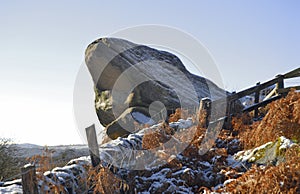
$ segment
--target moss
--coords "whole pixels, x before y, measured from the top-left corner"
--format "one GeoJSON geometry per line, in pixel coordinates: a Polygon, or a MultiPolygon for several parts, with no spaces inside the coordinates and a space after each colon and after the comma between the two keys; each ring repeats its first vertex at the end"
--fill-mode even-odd
{"type": "Polygon", "coordinates": [[[247,161],[250,162],[256,162],[260,160],[261,159],[265,158],[267,155],[267,151],[273,148],[273,147],[275,143],[268,143],[270,144],[265,144],[265,146],[260,149],[256,149],[258,150],[254,151],[253,156],[247,161]]]}
{"type": "Polygon", "coordinates": [[[300,143],[299,141],[300,137],[294,136],[290,139],[293,141],[293,142],[298,144],[299,143],[300,143]]]}
{"type": "Polygon", "coordinates": [[[110,109],[112,108],[112,104],[111,93],[108,91],[100,91],[96,88],[94,88],[95,94],[95,109],[97,110],[101,109],[105,111],[110,109]]]}
{"type": "Polygon", "coordinates": [[[100,99],[99,92],[97,88],[95,87],[94,86],[95,98],[95,105],[100,99]]]}

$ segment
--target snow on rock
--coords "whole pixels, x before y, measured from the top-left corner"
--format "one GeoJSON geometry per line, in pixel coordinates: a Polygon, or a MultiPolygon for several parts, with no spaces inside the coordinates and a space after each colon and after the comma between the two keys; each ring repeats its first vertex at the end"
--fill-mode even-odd
{"type": "Polygon", "coordinates": [[[106,134],[113,139],[130,134],[126,129],[131,129],[133,119],[129,115],[135,112],[149,116],[150,112],[152,120],[156,123],[160,122],[164,113],[169,113],[178,108],[193,110],[199,106],[199,99],[209,97],[213,100],[225,97],[228,93],[206,78],[193,74],[188,71],[180,59],[175,55],[169,52],[159,50],[143,45],[136,44],[127,40],[115,38],[101,38],[91,43],[87,48],[85,54],[85,61],[96,88],[96,110],[98,118],[101,124],[106,127],[106,134]],[[153,104],[154,106],[148,110],[153,104]]]}
{"type": "Polygon", "coordinates": [[[23,193],[22,188],[22,186],[18,184],[12,184],[12,185],[4,187],[0,187],[0,193],[3,194],[19,194],[23,193]]]}
{"type": "MultiPolygon", "coordinates": [[[[224,180],[224,176],[219,172],[214,169],[214,165],[215,165],[213,161],[203,161],[191,160],[191,158],[187,158],[183,155],[179,154],[171,163],[166,166],[155,168],[144,172],[142,176],[135,176],[135,188],[141,193],[193,193],[200,188],[196,185],[204,185],[208,187],[213,186],[215,181],[217,184],[221,184],[224,180]]],[[[126,171],[126,173],[134,173],[126,171]]],[[[123,177],[125,172],[120,172],[123,173],[123,177]]]]}
{"type": "MultiPolygon", "coordinates": [[[[53,169],[42,174],[42,175],[37,172],[37,176],[42,178],[38,178],[38,187],[40,193],[54,193],[54,189],[59,189],[63,193],[81,193],[87,190],[86,180],[87,178],[87,171],[86,169],[89,164],[90,166],[90,157],[81,157],[76,159],[71,160],[66,166],[62,167],[57,167],[53,169]]],[[[19,179],[12,181],[8,181],[0,184],[0,193],[23,193],[21,179],[19,179]]]]}
{"type": "MultiPolygon", "coordinates": [[[[160,126],[160,124],[142,130],[135,134],[131,134],[126,138],[118,138],[108,143],[104,144],[100,147],[100,156],[102,163],[109,160],[108,164],[121,164],[117,162],[122,161],[123,166],[115,166],[117,169],[115,174],[119,177],[123,177],[124,180],[130,180],[134,183],[134,187],[138,193],[192,193],[200,189],[197,185],[201,184],[209,187],[215,184],[221,184],[225,176],[215,169],[213,166],[221,162],[227,163],[226,158],[220,156],[216,157],[207,156],[203,156],[203,159],[195,158],[193,156],[189,157],[182,154],[172,155],[168,158],[169,163],[165,163],[160,165],[154,161],[151,163],[143,163],[143,170],[137,171],[129,169],[137,166],[136,159],[139,155],[135,155],[135,151],[142,149],[142,141],[144,134],[160,126]]],[[[176,122],[170,123],[169,126],[176,130],[188,133],[189,128],[194,125],[191,118],[185,120],[181,119],[176,122]]],[[[157,150],[155,154],[164,154],[162,150],[157,150]]],[[[225,146],[226,143],[219,143],[219,146],[225,146]]],[[[227,142],[230,144],[230,141],[236,142],[233,139],[227,142]]],[[[214,152],[213,148],[211,151],[214,152]]]]}
{"type": "Polygon", "coordinates": [[[22,193],[22,190],[21,179],[15,179],[17,180],[2,182],[0,182],[0,193],[22,193]]]}
{"type": "MultiPolygon", "coordinates": [[[[275,161],[283,161],[283,155],[286,150],[295,144],[292,141],[284,137],[280,137],[274,142],[269,142],[256,148],[249,150],[237,152],[240,148],[237,146],[240,144],[239,140],[233,137],[229,138],[218,138],[214,147],[203,155],[187,155],[183,152],[176,155],[171,155],[167,163],[160,165],[143,164],[143,170],[135,170],[129,168],[139,165],[136,161],[140,156],[134,152],[142,149],[142,142],[144,134],[161,126],[163,124],[158,124],[142,130],[125,138],[118,138],[100,146],[100,155],[102,166],[111,169],[112,165],[114,166],[113,174],[134,187],[129,191],[135,191],[138,193],[182,193],[207,192],[203,187],[210,188],[217,190],[234,181],[246,171],[245,164],[252,163],[266,164],[275,161]],[[120,164],[121,159],[123,166],[113,165],[120,164]],[[222,149],[227,151],[220,152],[222,149]]],[[[71,160],[65,167],[58,167],[44,173],[38,183],[40,192],[52,192],[54,187],[62,189],[63,193],[82,193],[89,190],[87,183],[87,167],[91,164],[90,157],[83,157],[71,160]]],[[[22,187],[19,179],[14,182],[0,183],[0,193],[22,193],[22,187]]],[[[177,122],[170,123],[170,126],[184,133],[188,133],[189,128],[194,125],[191,119],[185,120],[181,119],[177,122]]],[[[194,148],[197,154],[197,148],[190,147],[191,153],[194,148]]]]}
{"type": "MultiPolygon", "coordinates": [[[[140,175],[134,176],[135,187],[139,193],[172,193],[176,192],[181,193],[191,193],[199,191],[198,185],[207,187],[208,188],[214,188],[215,191],[234,181],[244,173],[247,169],[245,163],[249,163],[254,158],[258,156],[257,154],[263,154],[264,156],[254,161],[261,164],[268,164],[268,160],[279,162],[284,160],[283,155],[286,150],[295,144],[292,141],[284,137],[280,137],[277,141],[268,143],[252,150],[244,151],[234,155],[227,155],[217,154],[216,150],[227,145],[226,150],[237,150],[236,146],[240,143],[238,140],[233,138],[225,139],[218,139],[216,142],[218,148],[212,148],[204,155],[199,158],[193,158],[197,156],[188,157],[182,154],[182,153],[172,157],[171,163],[161,167],[153,168],[144,172],[140,175]],[[275,158],[272,158],[272,152],[267,152],[268,149],[274,151],[276,150],[275,158]],[[226,165],[230,170],[221,167],[226,165]],[[180,164],[176,167],[174,164],[180,164]],[[265,154],[260,151],[264,150],[265,154]]],[[[126,171],[119,171],[118,174],[123,177],[134,172],[126,171]]]]}
{"type": "Polygon", "coordinates": [[[176,122],[170,123],[169,125],[170,127],[178,130],[179,128],[179,130],[181,129],[185,129],[191,127],[193,124],[192,118],[187,118],[187,120],[180,119],[176,122]]]}
{"type": "MultiPolygon", "coordinates": [[[[104,163],[111,164],[117,167],[122,168],[131,168],[140,169],[151,168],[152,166],[156,166],[160,164],[159,160],[152,163],[145,162],[146,161],[150,161],[152,162],[151,153],[146,151],[140,152],[138,151],[142,149],[142,141],[144,134],[161,126],[162,126],[162,123],[151,126],[151,127],[143,129],[134,134],[131,134],[124,138],[120,137],[107,143],[101,145],[99,149],[101,161],[104,161],[104,163]]],[[[183,130],[192,126],[193,124],[192,120],[193,119],[189,118],[186,120],[181,119],[177,122],[173,122],[168,125],[177,130],[183,130]]]]}
{"type": "Polygon", "coordinates": [[[132,112],[131,114],[134,119],[140,123],[143,123],[151,125],[155,124],[155,120],[154,122],[150,117],[148,117],[143,114],[139,112],[132,112]]]}
{"type": "Polygon", "coordinates": [[[69,162],[66,166],[62,167],[57,167],[55,168],[50,171],[45,172],[42,177],[43,177],[39,182],[39,188],[40,192],[51,192],[54,187],[59,188],[60,188],[66,193],[82,193],[82,192],[87,190],[87,182],[86,184],[87,176],[87,166],[90,165],[90,157],[79,157],[81,158],[74,159],[69,162]]]}
{"type": "Polygon", "coordinates": [[[269,142],[256,148],[244,151],[241,151],[235,154],[235,159],[238,161],[242,162],[255,163],[262,164],[266,164],[269,162],[276,162],[274,163],[282,162],[284,159],[283,155],[287,149],[294,145],[294,143],[290,140],[282,136],[281,136],[274,142],[269,142]]]}

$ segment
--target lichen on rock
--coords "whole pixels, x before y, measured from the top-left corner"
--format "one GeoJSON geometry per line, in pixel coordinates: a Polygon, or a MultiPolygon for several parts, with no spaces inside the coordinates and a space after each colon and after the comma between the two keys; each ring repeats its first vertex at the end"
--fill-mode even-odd
{"type": "Polygon", "coordinates": [[[235,158],[237,161],[244,162],[262,164],[266,164],[270,163],[279,164],[279,163],[284,161],[284,155],[287,149],[296,144],[291,141],[293,140],[288,139],[283,136],[282,136],[277,139],[278,140],[273,142],[269,142],[256,148],[244,151],[241,151],[235,154],[235,158]]]}

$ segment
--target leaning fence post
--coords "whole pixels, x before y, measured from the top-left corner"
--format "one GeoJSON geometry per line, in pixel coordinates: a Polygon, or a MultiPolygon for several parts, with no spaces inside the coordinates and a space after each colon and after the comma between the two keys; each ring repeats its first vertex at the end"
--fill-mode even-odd
{"type": "Polygon", "coordinates": [[[38,189],[36,175],[36,171],[35,166],[31,164],[28,164],[21,168],[22,181],[22,185],[23,193],[26,194],[38,194],[38,189]]]}
{"type": "MultiPolygon", "coordinates": [[[[202,98],[200,102],[199,109],[199,113],[202,111],[204,111],[202,110],[206,111],[205,125],[206,129],[208,127],[211,113],[211,99],[209,98],[202,98]]],[[[200,118],[198,116],[197,120],[199,121],[200,118]]],[[[199,115],[201,114],[199,114],[197,114],[199,115]]]]}
{"type": "Polygon", "coordinates": [[[86,128],[86,134],[88,143],[89,151],[91,159],[91,160],[93,167],[96,167],[100,162],[99,149],[98,145],[96,132],[95,127],[95,125],[94,124],[89,127],[86,128]]]}

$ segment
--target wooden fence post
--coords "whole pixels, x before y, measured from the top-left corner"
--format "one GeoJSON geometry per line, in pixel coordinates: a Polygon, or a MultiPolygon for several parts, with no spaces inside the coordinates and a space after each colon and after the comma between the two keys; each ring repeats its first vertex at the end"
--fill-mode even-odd
{"type": "Polygon", "coordinates": [[[100,162],[99,150],[99,146],[97,141],[97,137],[95,127],[95,125],[94,124],[89,127],[86,128],[86,134],[88,143],[89,151],[91,159],[91,160],[93,167],[96,167],[100,162]]]}
{"type": "Polygon", "coordinates": [[[36,176],[36,171],[35,166],[31,164],[28,164],[21,168],[22,181],[22,185],[23,193],[26,194],[38,194],[38,188],[36,176]]]}
{"type": "Polygon", "coordinates": [[[277,91],[284,88],[284,76],[280,74],[276,76],[278,79],[278,81],[276,85],[277,93],[279,92],[277,91]]]}
{"type": "MultiPolygon", "coordinates": [[[[259,103],[260,94],[260,90],[259,90],[255,92],[254,103],[255,104],[259,103]]],[[[254,117],[257,118],[258,116],[258,108],[255,108],[254,113],[254,117]]],[[[257,81],[256,86],[259,86],[260,84],[260,82],[258,82],[257,81]]]]}
{"type": "MultiPolygon", "coordinates": [[[[211,114],[211,99],[209,98],[202,98],[200,102],[199,109],[199,114],[201,110],[205,110],[206,112],[205,125],[206,129],[208,127],[211,114]]],[[[197,120],[199,121],[199,117],[197,120]]]]}

